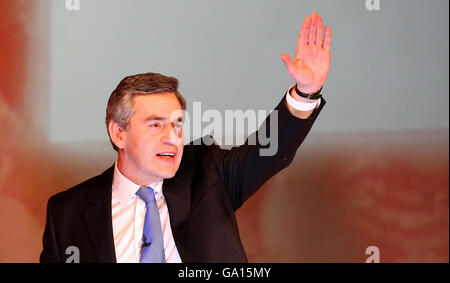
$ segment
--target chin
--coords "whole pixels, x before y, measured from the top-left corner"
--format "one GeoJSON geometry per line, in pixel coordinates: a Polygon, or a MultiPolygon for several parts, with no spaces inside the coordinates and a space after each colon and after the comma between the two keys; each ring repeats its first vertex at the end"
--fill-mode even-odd
{"type": "Polygon", "coordinates": [[[162,174],[159,174],[162,179],[166,179],[173,178],[175,175],[177,170],[168,170],[166,171],[160,173],[162,174]]]}

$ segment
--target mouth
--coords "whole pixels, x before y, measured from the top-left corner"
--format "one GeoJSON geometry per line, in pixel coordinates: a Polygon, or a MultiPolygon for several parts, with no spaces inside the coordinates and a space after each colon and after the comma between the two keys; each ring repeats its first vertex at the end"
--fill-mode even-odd
{"type": "Polygon", "coordinates": [[[176,154],[176,152],[161,152],[156,154],[158,158],[159,158],[166,161],[171,161],[175,160],[176,154]]]}

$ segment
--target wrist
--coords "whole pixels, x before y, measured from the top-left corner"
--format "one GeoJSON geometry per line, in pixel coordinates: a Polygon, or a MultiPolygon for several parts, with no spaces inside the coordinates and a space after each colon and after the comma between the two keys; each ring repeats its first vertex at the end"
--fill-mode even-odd
{"type": "Polygon", "coordinates": [[[322,89],[322,86],[304,86],[297,84],[296,85],[297,89],[301,92],[305,94],[314,94],[318,92],[322,89]]]}
{"type": "Polygon", "coordinates": [[[295,86],[294,86],[290,89],[289,93],[291,97],[292,97],[296,100],[305,103],[313,103],[317,101],[316,99],[312,99],[300,96],[301,95],[298,95],[295,89],[295,86]]]}
{"type": "MultiPolygon", "coordinates": [[[[310,92],[306,93],[300,90],[299,90],[297,85],[295,85],[294,89],[296,94],[301,97],[310,99],[314,99],[315,100],[322,97],[322,96],[320,93],[322,89],[322,87],[319,88],[319,89],[314,92],[310,92]]],[[[309,88],[312,89],[317,89],[315,88],[309,88]]]]}

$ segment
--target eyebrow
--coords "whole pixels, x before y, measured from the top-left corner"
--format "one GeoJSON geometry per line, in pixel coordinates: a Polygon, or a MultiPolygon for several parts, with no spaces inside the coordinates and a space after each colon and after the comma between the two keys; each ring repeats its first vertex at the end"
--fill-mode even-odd
{"type": "MultiPolygon", "coordinates": [[[[154,115],[152,115],[148,117],[144,120],[144,124],[145,122],[154,121],[164,121],[167,119],[165,118],[160,116],[154,115]]],[[[179,118],[175,119],[176,122],[183,122],[183,117],[177,117],[179,118]]]]}

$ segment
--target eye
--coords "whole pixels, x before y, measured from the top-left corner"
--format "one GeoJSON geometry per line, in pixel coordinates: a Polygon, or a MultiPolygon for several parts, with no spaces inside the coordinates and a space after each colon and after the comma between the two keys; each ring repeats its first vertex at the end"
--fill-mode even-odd
{"type": "Polygon", "coordinates": [[[152,124],[151,122],[150,127],[155,128],[160,127],[160,123],[156,122],[153,123],[152,124]]]}

